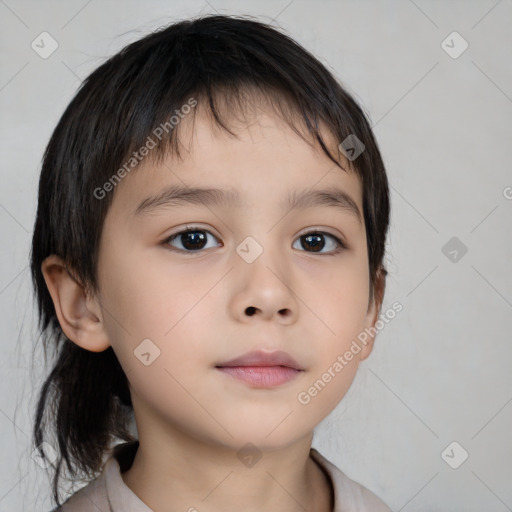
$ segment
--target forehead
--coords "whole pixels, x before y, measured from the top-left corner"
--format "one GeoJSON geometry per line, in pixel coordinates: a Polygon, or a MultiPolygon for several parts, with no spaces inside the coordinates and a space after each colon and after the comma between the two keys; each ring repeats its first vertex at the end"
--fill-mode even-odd
{"type": "MultiPolygon", "coordinates": [[[[177,191],[182,193],[188,191],[189,203],[207,203],[236,208],[258,204],[263,207],[290,208],[295,204],[304,207],[314,203],[314,192],[332,191],[346,203],[346,207],[362,213],[362,187],[359,178],[339,151],[334,136],[324,128],[322,135],[333,155],[339,157],[341,168],[328,158],[319,145],[306,133],[306,140],[294,131],[285,120],[269,108],[230,120],[229,129],[234,132],[236,137],[215,124],[205,109],[198,108],[197,112],[180,120],[178,141],[180,150],[180,158],[170,152],[158,161],[149,153],[128,176],[117,185],[112,208],[121,209],[125,215],[136,215],[148,210],[157,203],[176,196],[177,191]],[[193,189],[216,189],[206,193],[189,193],[193,189]]],[[[317,203],[322,203],[317,193],[317,203]]],[[[324,195],[324,202],[331,200],[324,195]]]]}

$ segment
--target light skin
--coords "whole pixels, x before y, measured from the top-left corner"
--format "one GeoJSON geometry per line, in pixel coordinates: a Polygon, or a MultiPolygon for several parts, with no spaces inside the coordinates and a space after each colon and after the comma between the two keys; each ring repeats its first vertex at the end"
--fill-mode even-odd
{"type": "Polygon", "coordinates": [[[350,387],[360,362],[372,351],[373,339],[306,406],[296,399],[326,372],[359,334],[377,321],[381,303],[370,302],[368,260],[364,221],[349,208],[320,205],[290,211],[281,204],[292,191],[340,188],[351,198],[362,216],[362,185],[355,174],[338,168],[318,147],[303,140],[269,109],[256,115],[249,124],[234,123],[238,139],[214,127],[200,108],[193,124],[186,118],[180,126],[183,161],[168,155],[162,163],[145,161],[118,185],[103,226],[98,263],[98,292],[89,291],[72,278],[57,255],[47,258],[41,267],[62,328],[68,338],[84,349],[97,352],[112,346],[129,380],[140,445],[131,468],[121,476],[134,493],[155,512],[193,511],[301,511],[330,512],[333,506],[330,481],[309,455],[314,427],[331,412],[350,387]],[[272,389],[257,389],[217,370],[215,365],[254,350],[284,350],[305,369],[293,380],[272,389]],[[135,213],[139,203],[172,185],[236,189],[242,205],[167,204],[135,213]],[[235,249],[250,235],[264,251],[250,264],[235,249]],[[133,353],[145,338],[161,351],[147,367],[133,353]],[[263,457],[252,467],[244,465],[236,454],[247,442],[255,445],[263,457]],[[169,237],[188,228],[207,237],[200,249],[186,252],[187,237],[169,237]],[[320,234],[321,249],[316,253],[303,234],[320,234]],[[337,245],[334,235],[348,246],[335,253],[337,245]]]}

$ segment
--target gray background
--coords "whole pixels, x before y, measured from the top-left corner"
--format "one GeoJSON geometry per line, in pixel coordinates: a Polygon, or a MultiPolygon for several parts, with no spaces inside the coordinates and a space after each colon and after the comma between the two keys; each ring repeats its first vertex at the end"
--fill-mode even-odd
{"type": "Polygon", "coordinates": [[[253,1],[30,1],[0,0],[0,105],[1,109],[0,292],[2,346],[0,414],[0,510],[49,510],[49,483],[44,470],[31,459],[30,433],[36,395],[44,371],[40,347],[35,348],[35,321],[27,263],[36,203],[36,188],[41,157],[52,130],[83,78],[108,56],[150,30],[183,17],[215,12],[257,15],[282,27],[326,63],[356,96],[368,112],[387,164],[392,190],[392,219],[387,258],[389,276],[384,309],[399,300],[404,310],[378,334],[375,352],[363,365],[346,399],[319,427],[313,444],[352,478],[372,489],[396,511],[512,511],[512,350],[509,327],[512,316],[512,187],[511,159],[512,69],[512,3],[508,1],[316,1],[307,0],[253,1]],[[46,30],[60,45],[52,55],[43,60],[30,46],[46,30]],[[469,458],[455,470],[440,455],[453,440],[459,444],[447,452],[453,466],[467,450],[469,458]],[[459,57],[464,42],[450,33],[456,30],[469,46],[459,57]],[[457,241],[443,249],[453,236],[457,241]],[[30,367],[33,352],[37,363],[30,367]]]}

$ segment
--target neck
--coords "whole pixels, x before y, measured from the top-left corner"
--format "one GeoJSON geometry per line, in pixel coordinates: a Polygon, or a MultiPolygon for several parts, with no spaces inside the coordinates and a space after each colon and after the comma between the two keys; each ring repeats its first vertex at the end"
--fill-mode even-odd
{"type": "Polygon", "coordinates": [[[132,465],[122,476],[125,483],[139,498],[155,512],[175,512],[179,511],[198,512],[227,512],[243,510],[247,512],[262,512],[266,511],[295,512],[310,510],[318,512],[332,512],[333,500],[330,479],[309,455],[311,446],[312,434],[285,447],[269,451],[241,452],[228,447],[194,439],[182,433],[174,432],[163,439],[141,429],[139,433],[139,446],[132,465]]]}

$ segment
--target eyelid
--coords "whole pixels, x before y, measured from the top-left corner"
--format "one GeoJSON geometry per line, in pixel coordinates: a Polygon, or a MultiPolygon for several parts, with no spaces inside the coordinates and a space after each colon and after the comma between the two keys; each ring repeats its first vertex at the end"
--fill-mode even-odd
{"type": "Polygon", "coordinates": [[[174,229],[172,233],[166,236],[164,241],[166,241],[173,237],[174,237],[185,232],[192,231],[203,231],[211,234],[218,239],[221,238],[214,229],[209,226],[207,227],[203,226],[199,224],[188,223],[178,227],[174,229]]]}

